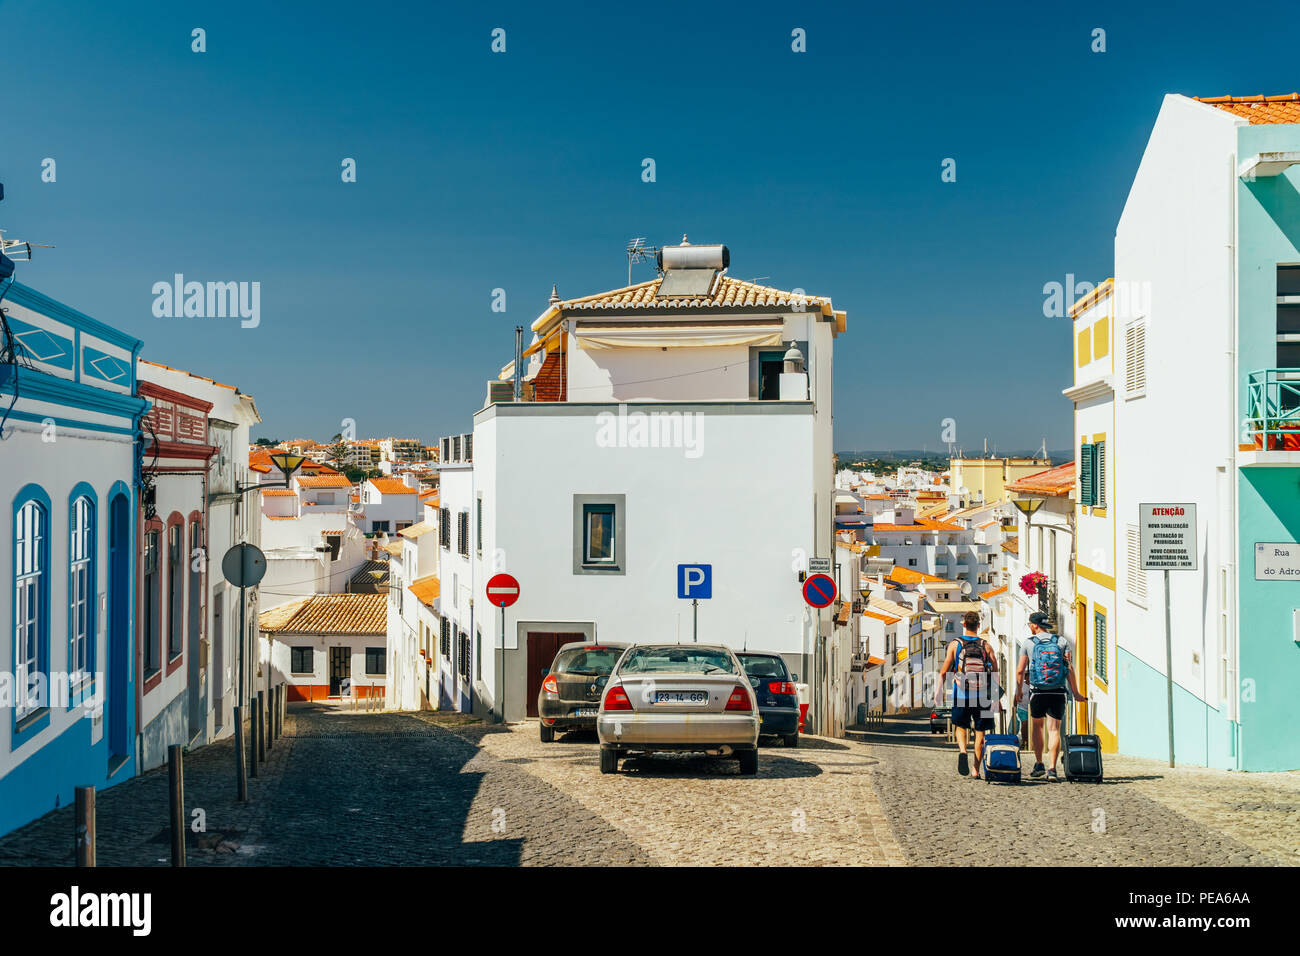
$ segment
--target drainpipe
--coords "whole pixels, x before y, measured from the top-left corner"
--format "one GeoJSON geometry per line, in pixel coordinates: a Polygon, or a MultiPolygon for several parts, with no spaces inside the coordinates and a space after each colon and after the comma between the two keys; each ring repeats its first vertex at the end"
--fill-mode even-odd
{"type": "MultiPolygon", "coordinates": [[[[1237,558],[1240,546],[1240,531],[1238,509],[1237,436],[1240,420],[1240,406],[1238,356],[1238,310],[1236,272],[1237,262],[1237,156],[1235,148],[1230,156],[1230,186],[1228,252],[1229,294],[1228,310],[1230,318],[1229,352],[1231,423],[1233,434],[1229,460],[1231,545],[1227,563],[1229,595],[1224,594],[1224,603],[1231,599],[1232,609],[1229,632],[1224,635],[1224,650],[1231,648],[1230,665],[1225,672],[1225,684],[1231,679],[1229,687],[1224,687],[1229,704],[1228,715],[1235,731],[1234,752],[1235,769],[1242,770],[1242,732],[1239,720],[1238,662],[1239,658],[1238,625],[1240,606],[1237,576],[1237,558]]],[[[1203,661],[1203,667],[1208,667],[1209,661],[1203,661]]]]}
{"type": "Polygon", "coordinates": [[[522,377],[522,344],[523,326],[515,326],[515,344],[513,378],[513,402],[518,403],[521,399],[522,377]]]}

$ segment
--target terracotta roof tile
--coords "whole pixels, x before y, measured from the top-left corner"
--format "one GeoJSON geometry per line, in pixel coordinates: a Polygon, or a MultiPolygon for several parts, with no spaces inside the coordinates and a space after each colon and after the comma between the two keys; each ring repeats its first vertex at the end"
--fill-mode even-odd
{"type": "Polygon", "coordinates": [[[382,594],[348,594],[315,595],[304,599],[295,605],[266,612],[259,616],[259,626],[264,631],[274,633],[372,634],[386,634],[387,622],[387,596],[382,594]]]}
{"type": "Polygon", "coordinates": [[[261,494],[264,496],[278,497],[283,496],[290,496],[297,497],[297,492],[291,489],[277,488],[270,488],[262,491],[261,494]]]}
{"type": "Polygon", "coordinates": [[[979,596],[980,600],[989,600],[999,595],[1006,593],[1008,589],[1007,586],[1002,586],[985,593],[979,596]]]}
{"type": "Polygon", "coordinates": [[[410,487],[399,479],[391,478],[371,478],[368,483],[382,494],[416,494],[415,489],[410,487]]]}
{"type": "Polygon", "coordinates": [[[716,308],[791,307],[816,308],[828,316],[831,311],[831,300],[827,297],[804,295],[765,286],[720,274],[715,280],[709,293],[705,296],[665,299],[656,297],[662,279],[658,278],[645,282],[583,297],[561,301],[558,305],[560,311],[579,311],[617,309],[716,308]]]}
{"type": "Polygon", "coordinates": [[[1198,102],[1218,108],[1239,117],[1247,119],[1251,125],[1274,124],[1300,124],[1300,92],[1291,94],[1272,96],[1263,95],[1239,97],[1226,96],[1218,97],[1193,97],[1198,102]]]}
{"type": "Polygon", "coordinates": [[[1068,496],[1073,492],[1076,478],[1075,462],[1072,461],[1048,470],[1031,475],[1005,485],[1006,491],[1054,496],[1068,496]]]}
{"type": "Polygon", "coordinates": [[[351,483],[345,476],[336,475],[308,476],[295,476],[295,480],[301,487],[314,489],[323,488],[351,488],[351,483]]]}
{"type": "Polygon", "coordinates": [[[930,574],[896,566],[891,571],[887,577],[891,580],[900,583],[944,583],[954,585],[959,583],[930,574]]]}
{"type": "Polygon", "coordinates": [[[408,588],[415,597],[427,606],[432,607],[434,600],[440,596],[440,582],[437,574],[415,579],[408,588]]]}

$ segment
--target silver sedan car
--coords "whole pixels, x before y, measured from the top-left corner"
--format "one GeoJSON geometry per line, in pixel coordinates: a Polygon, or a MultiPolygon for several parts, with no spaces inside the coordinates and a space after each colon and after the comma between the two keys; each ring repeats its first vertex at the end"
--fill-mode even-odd
{"type": "Polygon", "coordinates": [[[629,753],[700,752],[715,756],[737,757],[742,775],[757,773],[760,718],[749,681],[740,662],[727,646],[692,644],[638,644],[627,649],[616,664],[605,687],[596,723],[600,744],[601,773],[616,773],[619,760],[629,753]]]}

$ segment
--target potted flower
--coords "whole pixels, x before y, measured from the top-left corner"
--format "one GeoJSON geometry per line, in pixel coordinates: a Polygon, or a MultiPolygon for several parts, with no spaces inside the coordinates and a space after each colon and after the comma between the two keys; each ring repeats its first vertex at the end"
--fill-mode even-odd
{"type": "MultiPolygon", "coordinates": [[[[1267,447],[1271,450],[1284,450],[1293,451],[1300,450],[1300,419],[1288,417],[1284,418],[1267,420],[1265,427],[1267,431],[1267,447]]],[[[1265,448],[1265,430],[1254,433],[1254,444],[1257,449],[1265,448]]]]}
{"type": "Polygon", "coordinates": [[[1037,596],[1040,585],[1046,584],[1048,579],[1045,573],[1036,571],[1025,574],[1020,580],[1019,585],[1022,591],[1028,596],[1037,596]]]}

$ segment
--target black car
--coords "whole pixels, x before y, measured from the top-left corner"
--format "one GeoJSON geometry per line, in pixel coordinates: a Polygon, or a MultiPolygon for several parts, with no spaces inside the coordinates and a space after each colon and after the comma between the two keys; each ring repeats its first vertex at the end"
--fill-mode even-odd
{"type": "Polygon", "coordinates": [[[737,652],[737,656],[745,670],[755,694],[760,714],[760,736],[779,736],[788,747],[798,747],[799,711],[798,693],[796,685],[797,677],[789,672],[782,657],[774,653],[752,652],[737,652]]]}
{"type": "Polygon", "coordinates": [[[603,642],[569,643],[560,648],[549,668],[545,669],[537,700],[541,742],[552,742],[556,732],[578,729],[594,730],[602,692],[612,669],[628,645],[603,642]]]}
{"type": "Polygon", "coordinates": [[[929,718],[930,730],[932,734],[943,733],[947,732],[947,726],[951,712],[949,708],[938,708],[931,711],[929,718]]]}

